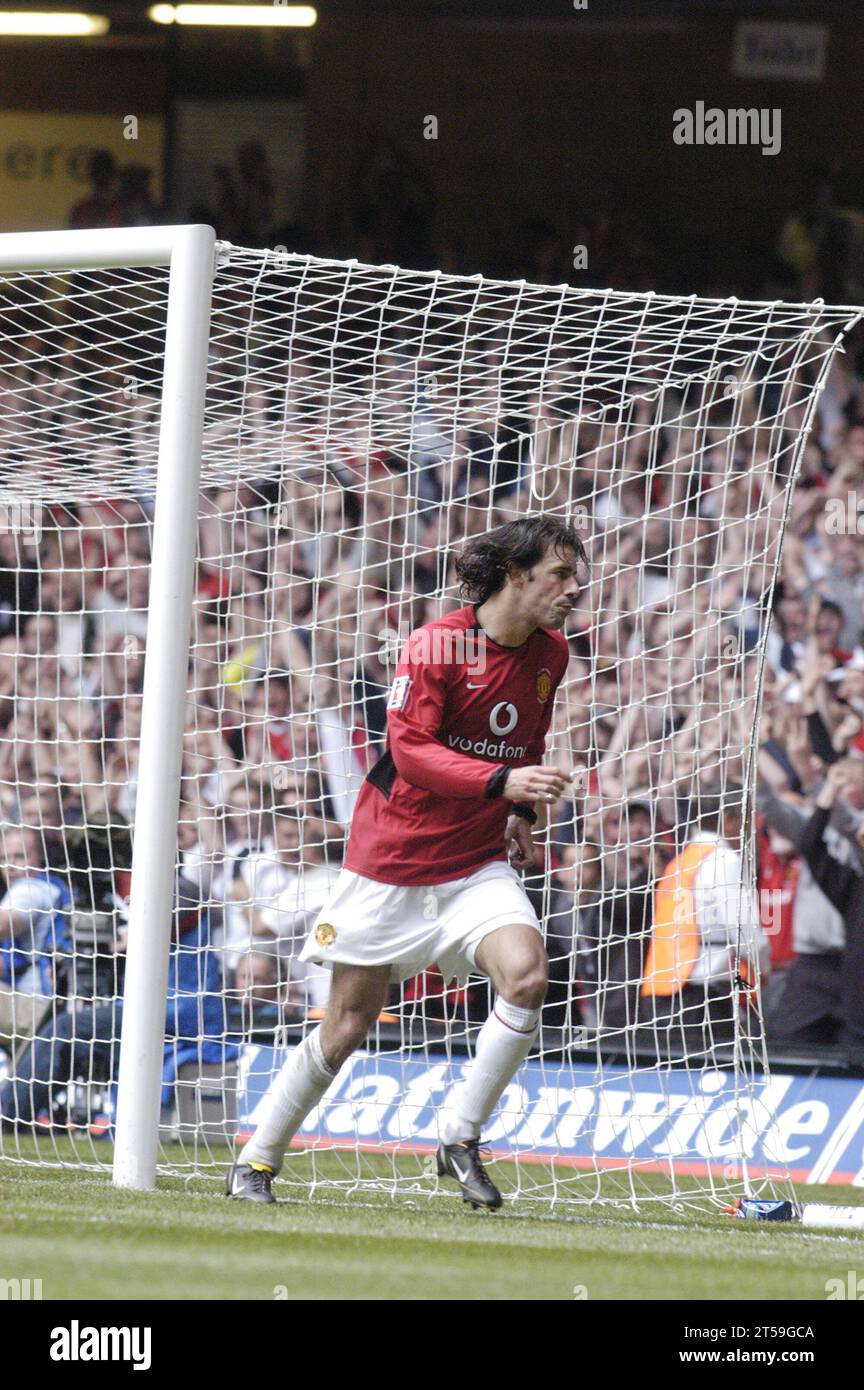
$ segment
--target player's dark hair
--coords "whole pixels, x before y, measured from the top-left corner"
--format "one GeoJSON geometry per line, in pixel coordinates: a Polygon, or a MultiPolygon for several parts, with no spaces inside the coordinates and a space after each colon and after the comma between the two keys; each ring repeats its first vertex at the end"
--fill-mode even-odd
{"type": "Polygon", "coordinates": [[[584,546],[576,530],[562,519],[546,516],[533,516],[508,523],[489,533],[472,538],[465,546],[455,562],[462,596],[479,605],[503,588],[508,575],[515,570],[529,569],[540,561],[551,547],[558,553],[567,550],[574,552],[578,562],[588,568],[588,562],[584,546]]]}

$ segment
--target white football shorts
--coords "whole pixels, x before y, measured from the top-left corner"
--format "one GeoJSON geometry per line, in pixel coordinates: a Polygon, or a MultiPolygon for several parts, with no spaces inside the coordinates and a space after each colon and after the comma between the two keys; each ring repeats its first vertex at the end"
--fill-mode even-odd
{"type": "Polygon", "coordinates": [[[364,966],[391,965],[391,982],[406,980],[436,962],[446,982],[456,977],[462,983],[475,968],[474,952],[483,938],[504,925],[521,922],[541,932],[540,925],[515,869],[505,861],[494,861],[459,879],[433,885],[412,887],[384,884],[343,868],[300,953],[300,960],[331,966],[334,962],[364,966]]]}

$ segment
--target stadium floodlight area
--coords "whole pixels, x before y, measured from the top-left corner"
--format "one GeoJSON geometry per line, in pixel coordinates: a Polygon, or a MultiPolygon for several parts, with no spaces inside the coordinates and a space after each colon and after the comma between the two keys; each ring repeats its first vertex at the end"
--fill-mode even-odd
{"type": "MultiPolygon", "coordinates": [[[[409,630],[460,605],[453,560],[465,539],[527,513],[567,517],[581,530],[591,566],[570,625],[572,665],[556,706],[547,759],[582,771],[574,798],[557,806],[545,835],[545,867],[526,880],[546,929],[552,979],[537,1050],[505,1095],[486,1138],[510,1164],[501,1186],[518,1198],[709,1207],[787,1178],[783,1148],[773,1145],[757,968],[771,922],[756,922],[752,799],[767,625],[792,489],[833,358],[858,309],[534,286],[230,247],[204,226],[0,236],[0,543],[5,576],[0,687],[1,866],[7,883],[0,960],[1,1157],[9,1162],[112,1168],[117,1185],[148,1188],[158,1173],[217,1178],[286,1052],[326,1009],[328,973],[297,958],[340,861],[358,787],[383,748],[386,694],[409,630]],[[697,979],[687,852],[707,826],[735,837],[743,824],[735,890],[716,913],[709,964],[697,979]]],[[[490,1001],[485,980],[452,985],[433,969],[395,989],[376,1027],[288,1152],[283,1182],[434,1195],[435,1112],[467,1058],[490,1001]]]]}

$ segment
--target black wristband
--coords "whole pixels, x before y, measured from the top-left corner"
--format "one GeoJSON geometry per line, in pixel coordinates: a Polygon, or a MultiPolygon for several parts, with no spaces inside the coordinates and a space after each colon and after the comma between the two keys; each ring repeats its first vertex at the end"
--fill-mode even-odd
{"type": "Polygon", "coordinates": [[[487,783],[485,793],[485,798],[496,798],[502,796],[510,770],[510,766],[501,766],[494,771],[487,783]]]}
{"type": "Polygon", "coordinates": [[[538,817],[536,812],[531,805],[523,803],[513,804],[512,813],[526,820],[531,827],[537,822],[538,817]]]}

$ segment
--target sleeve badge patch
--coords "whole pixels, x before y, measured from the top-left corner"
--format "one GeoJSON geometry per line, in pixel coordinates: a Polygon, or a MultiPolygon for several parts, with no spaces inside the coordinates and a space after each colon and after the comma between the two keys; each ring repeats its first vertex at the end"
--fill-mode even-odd
{"type": "Polygon", "coordinates": [[[387,709],[402,709],[405,704],[411,684],[411,678],[405,674],[395,679],[387,702],[387,709]]]}

